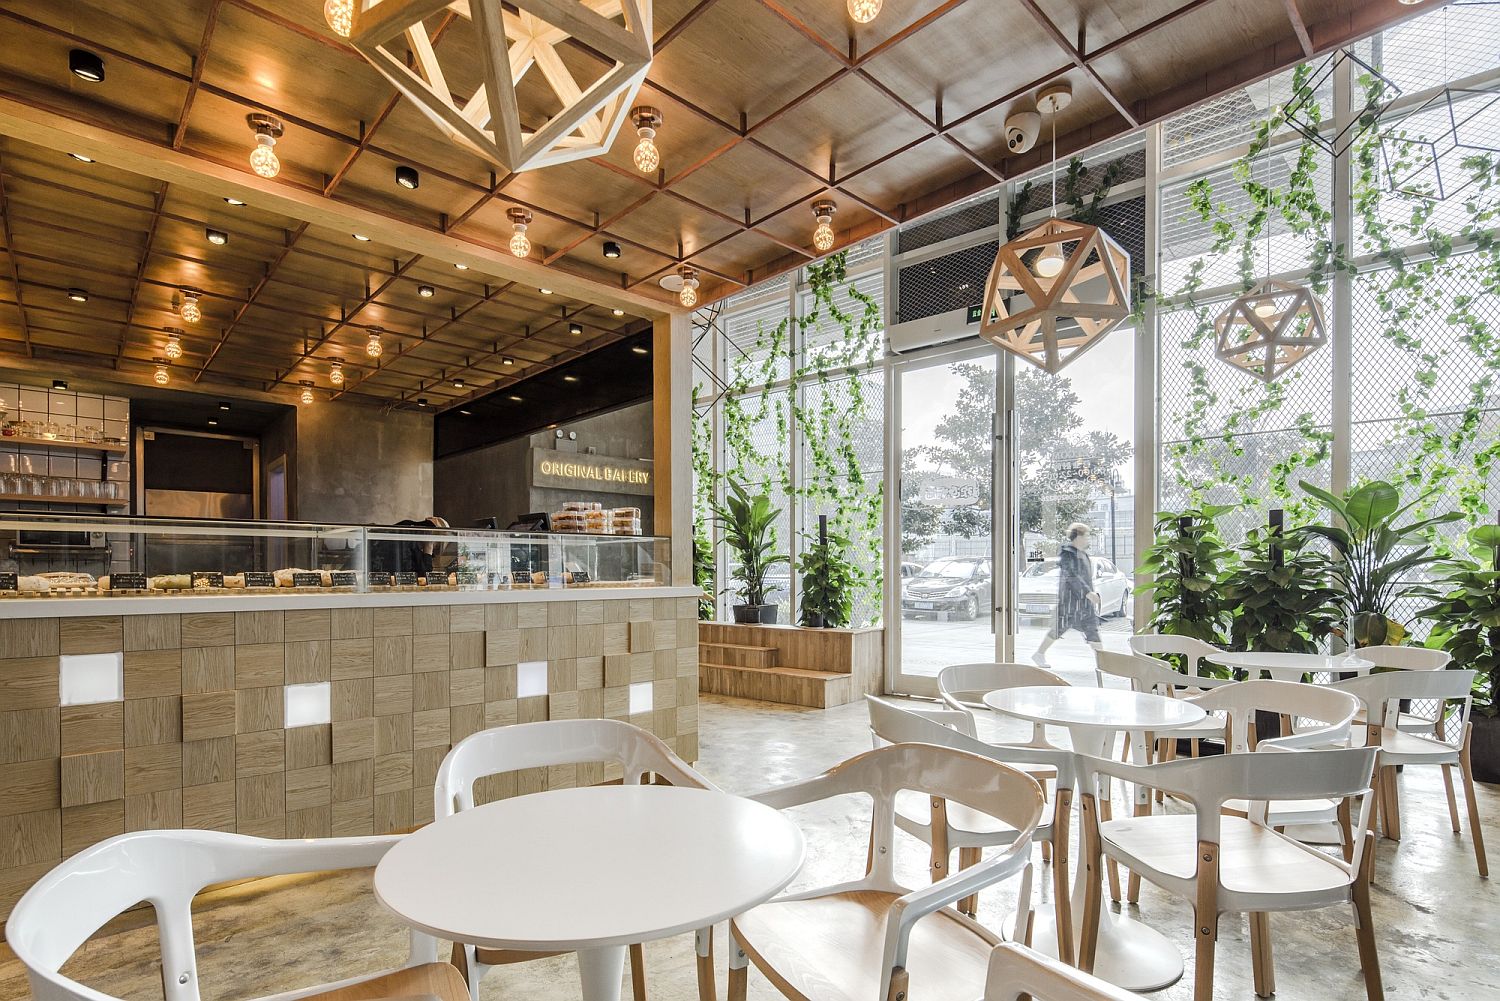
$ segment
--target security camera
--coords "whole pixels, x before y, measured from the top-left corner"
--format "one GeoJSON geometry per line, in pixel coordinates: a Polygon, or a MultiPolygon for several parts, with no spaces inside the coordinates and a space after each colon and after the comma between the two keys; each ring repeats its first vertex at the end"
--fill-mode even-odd
{"type": "Polygon", "coordinates": [[[1034,111],[1020,111],[1009,116],[1005,123],[1006,138],[1010,153],[1017,154],[1028,151],[1037,141],[1041,124],[1041,115],[1034,111]]]}

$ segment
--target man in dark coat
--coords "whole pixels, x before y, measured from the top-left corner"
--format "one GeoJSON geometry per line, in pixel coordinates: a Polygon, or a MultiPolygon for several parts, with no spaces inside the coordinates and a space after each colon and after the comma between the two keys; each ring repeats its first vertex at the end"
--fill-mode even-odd
{"type": "Polygon", "coordinates": [[[1100,594],[1094,589],[1092,560],[1088,553],[1091,536],[1089,527],[1082,523],[1074,523],[1068,527],[1068,541],[1059,548],[1059,593],[1055,619],[1053,625],[1032,657],[1033,662],[1042,667],[1049,667],[1046,657],[1047,650],[1063,633],[1075,629],[1083,633],[1085,640],[1097,650],[1102,647],[1098,630],[1100,594]]]}

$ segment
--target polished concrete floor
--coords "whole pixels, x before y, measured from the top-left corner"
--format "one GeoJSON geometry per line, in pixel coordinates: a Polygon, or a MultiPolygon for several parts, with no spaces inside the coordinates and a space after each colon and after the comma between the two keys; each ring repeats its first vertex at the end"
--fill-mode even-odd
{"type": "MultiPolygon", "coordinates": [[[[1435,769],[1408,769],[1402,778],[1404,841],[1380,841],[1373,913],[1386,991],[1391,998],[1474,999],[1500,996],[1494,944],[1500,940],[1500,889],[1477,876],[1470,840],[1450,833],[1440,778],[1435,769]]],[[[368,872],[292,879],[230,888],[202,901],[194,917],[204,999],[249,998],[394,965],[405,953],[405,934],[369,893],[368,872]]],[[[745,793],[815,773],[869,747],[866,710],[859,704],[821,712],[705,696],[701,718],[702,771],[729,791],[745,793]]],[[[1330,1001],[1365,998],[1349,913],[1341,908],[1272,917],[1279,998],[1330,1001]]],[[[107,994],[134,999],[162,997],[154,928],[134,920],[129,927],[98,936],[65,967],[70,974],[107,994]]],[[[842,801],[798,813],[808,837],[809,861],[799,886],[855,875],[864,865],[867,812],[842,801]]],[[[569,956],[494,971],[484,983],[484,1000],[577,998],[576,964],[569,956]]],[[[690,935],[646,946],[650,998],[666,1001],[697,999],[690,935]]],[[[1228,914],[1221,921],[1215,997],[1252,999],[1249,938],[1243,917],[1228,914]]],[[[1182,902],[1147,885],[1137,915],[1191,955],[1190,912],[1182,902]]],[[[0,947],[0,999],[20,999],[28,995],[23,972],[8,951],[0,947]]],[[[997,926],[1013,901],[1013,887],[1000,887],[981,896],[980,919],[997,926]]],[[[925,882],[925,849],[911,841],[902,848],[898,869],[913,887],[925,882]]],[[[1500,815],[1500,789],[1482,786],[1480,809],[1492,824],[1500,815]]],[[[1191,958],[1185,980],[1153,996],[1176,1001],[1191,997],[1191,958]]],[[[751,971],[751,998],[778,997],[766,980],[751,971]]],[[[719,928],[719,995],[724,996],[724,931],[719,928]]],[[[986,721],[991,737],[1016,733],[986,721]]],[[[914,982],[915,1001],[965,1001],[957,998],[925,999],[914,982]]]]}

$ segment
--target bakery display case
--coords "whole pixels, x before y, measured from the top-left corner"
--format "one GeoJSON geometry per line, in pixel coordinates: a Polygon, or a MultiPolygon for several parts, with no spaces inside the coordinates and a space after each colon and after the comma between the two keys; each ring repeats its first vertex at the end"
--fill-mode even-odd
{"type": "Polygon", "coordinates": [[[0,513],[0,599],[264,594],[383,593],[402,591],[481,591],[656,586],[668,581],[666,539],[644,536],[583,536],[428,528],[383,528],[344,525],[25,513],[0,513]]]}

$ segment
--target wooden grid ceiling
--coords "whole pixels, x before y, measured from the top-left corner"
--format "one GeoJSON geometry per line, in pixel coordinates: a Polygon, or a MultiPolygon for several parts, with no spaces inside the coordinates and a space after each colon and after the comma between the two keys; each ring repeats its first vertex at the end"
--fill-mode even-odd
{"type": "MultiPolygon", "coordinates": [[[[492,165],[448,140],[323,22],[321,0],[4,1],[0,11],[0,198],[6,266],[0,273],[0,362],[63,363],[147,379],[172,327],[184,330],[185,355],[170,367],[174,385],[209,384],[286,395],[310,379],[326,394],[385,404],[454,404],[612,340],[676,305],[656,282],[684,263],[699,270],[703,303],[812,259],[813,202],[833,198],[838,246],[859,240],[1042,165],[1049,144],[1011,157],[1003,123],[1046,83],[1067,80],[1075,100],[1057,119],[1059,155],[1069,155],[1430,8],[1386,0],[888,0],[873,23],[853,24],[842,0],[655,0],[655,61],[636,102],[661,108],[661,171],[645,176],[630,162],[635,139],[628,125],[607,155],[516,174],[497,175],[492,165]],[[250,173],[248,113],[271,113],[285,122],[279,177],[267,182],[250,173]],[[508,257],[510,207],[533,211],[531,261],[508,257]],[[106,80],[88,83],[68,71],[68,51],[78,46],[104,58],[106,80]],[[182,288],[202,291],[203,321],[185,325],[177,309],[182,288]],[[382,327],[385,353],[376,363],[363,349],[370,329],[382,327]],[[417,168],[421,186],[411,191],[393,182],[398,165],[417,168]],[[348,381],[334,393],[327,377],[332,358],[342,358],[348,381]],[[64,156],[85,140],[93,164],[64,156]],[[223,247],[205,240],[207,227],[230,234],[223,247]],[[605,240],[620,244],[620,258],[603,258],[605,240]],[[75,286],[89,292],[85,304],[66,297],[75,286]]],[[[475,67],[472,24],[446,9],[427,22],[445,56],[475,67]]],[[[549,115],[544,88],[519,88],[523,125],[549,115]]],[[[597,54],[575,44],[563,55],[584,77],[597,54]]],[[[461,98],[478,83],[448,75],[461,98]]]]}

